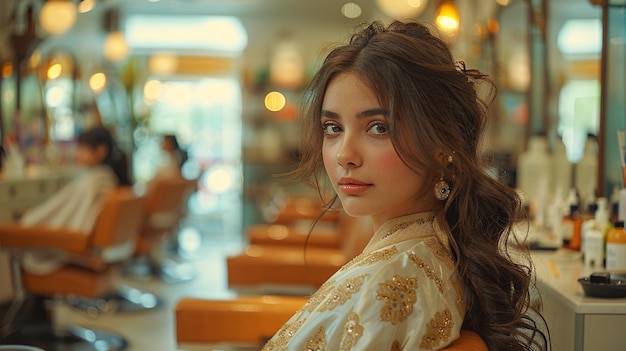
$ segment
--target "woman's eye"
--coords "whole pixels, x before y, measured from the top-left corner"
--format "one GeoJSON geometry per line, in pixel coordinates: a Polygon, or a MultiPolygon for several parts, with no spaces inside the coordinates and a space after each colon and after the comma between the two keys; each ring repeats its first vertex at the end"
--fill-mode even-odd
{"type": "Polygon", "coordinates": [[[337,124],[333,123],[322,123],[322,128],[324,135],[333,135],[337,133],[341,132],[341,128],[337,124]]]}
{"type": "Polygon", "coordinates": [[[372,124],[369,129],[369,132],[376,135],[383,135],[388,133],[388,128],[386,124],[381,122],[377,122],[377,123],[372,124]]]}

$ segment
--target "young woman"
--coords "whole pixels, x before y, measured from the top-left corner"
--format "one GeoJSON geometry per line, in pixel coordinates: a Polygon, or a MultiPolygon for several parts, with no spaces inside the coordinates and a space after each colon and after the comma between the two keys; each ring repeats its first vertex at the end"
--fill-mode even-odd
{"type": "Polygon", "coordinates": [[[130,185],[131,181],[126,155],[118,148],[111,133],[103,127],[95,127],[80,134],[77,140],[76,157],[77,164],[85,169],[75,178],[45,202],[26,211],[20,220],[23,225],[44,225],[52,227],[62,227],[89,233],[95,224],[96,219],[109,192],[117,186],[130,185]]]}
{"type": "Polygon", "coordinates": [[[420,24],[395,22],[386,27],[375,22],[353,36],[348,44],[332,50],[315,76],[305,96],[302,160],[295,174],[299,180],[311,180],[321,190],[325,177],[330,181],[337,196],[327,203],[330,210],[338,198],[344,211],[349,215],[371,217],[375,232],[364,251],[329,279],[265,346],[263,350],[439,350],[459,337],[461,329],[469,329],[478,333],[491,350],[532,350],[549,348],[547,337],[540,327],[543,320],[530,305],[531,266],[511,257],[505,245],[522,208],[520,199],[515,191],[488,176],[483,170],[479,145],[486,117],[486,105],[477,95],[477,84],[482,81],[490,83],[485,75],[455,62],[445,43],[420,24]],[[319,174],[323,164],[326,174],[319,174]]]}

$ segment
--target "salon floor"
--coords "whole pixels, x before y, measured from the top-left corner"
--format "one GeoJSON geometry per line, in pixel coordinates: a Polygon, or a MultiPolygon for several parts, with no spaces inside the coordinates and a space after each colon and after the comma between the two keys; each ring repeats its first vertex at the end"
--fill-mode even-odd
{"type": "MultiPolygon", "coordinates": [[[[102,313],[96,317],[91,317],[85,310],[70,307],[65,304],[57,304],[55,308],[56,325],[73,325],[121,334],[128,343],[127,351],[170,351],[179,350],[176,345],[174,308],[176,304],[181,298],[188,297],[214,298],[216,299],[232,297],[234,293],[228,290],[225,259],[226,255],[239,251],[243,246],[241,230],[226,235],[223,231],[210,229],[220,227],[205,218],[187,224],[178,240],[188,247],[187,254],[176,261],[181,262],[178,273],[183,276],[193,276],[190,280],[173,283],[154,278],[149,280],[133,278],[125,274],[118,282],[121,288],[133,288],[139,291],[150,293],[159,298],[160,303],[156,308],[134,311],[119,311],[108,313],[102,313]]],[[[150,304],[150,299],[145,300],[150,304]]]]}

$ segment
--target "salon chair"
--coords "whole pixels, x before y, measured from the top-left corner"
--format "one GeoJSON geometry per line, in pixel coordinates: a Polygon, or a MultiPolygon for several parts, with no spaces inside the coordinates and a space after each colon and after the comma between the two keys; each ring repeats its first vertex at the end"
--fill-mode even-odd
{"type": "Polygon", "coordinates": [[[299,245],[288,246],[266,245],[248,245],[241,253],[227,257],[227,273],[229,287],[241,293],[248,294],[276,294],[307,295],[318,288],[333,274],[346,263],[362,251],[371,236],[371,227],[366,220],[354,218],[341,214],[335,214],[341,217],[337,226],[338,235],[342,237],[341,246],[337,248],[318,247],[299,245]]]}
{"type": "MultiPolygon", "coordinates": [[[[287,320],[300,308],[306,303],[309,297],[260,295],[258,296],[244,296],[229,300],[215,300],[192,298],[186,298],[179,301],[175,307],[176,339],[179,348],[191,350],[197,349],[250,350],[260,350],[265,342],[274,335],[287,320]]],[[[487,347],[478,334],[467,330],[462,330],[459,338],[441,351],[488,351],[487,347]]]]}
{"type": "Polygon", "coordinates": [[[65,326],[55,324],[55,306],[61,303],[70,303],[77,300],[104,301],[101,307],[97,302],[86,309],[92,316],[115,308],[106,302],[106,298],[117,293],[116,281],[119,264],[131,256],[138,236],[144,209],[143,197],[139,196],[129,187],[122,187],[111,191],[91,233],[80,232],[61,228],[55,229],[43,226],[25,226],[15,223],[0,225],[0,248],[7,251],[10,256],[15,299],[5,319],[14,321],[1,331],[0,339],[2,344],[24,344],[36,346],[49,350],[94,350],[105,349],[110,351],[125,349],[127,342],[118,333],[89,329],[73,325],[65,326]],[[62,253],[64,257],[62,267],[47,274],[34,274],[24,269],[21,264],[23,255],[29,252],[47,252],[62,253]]]}
{"type": "Polygon", "coordinates": [[[191,280],[195,276],[190,265],[176,260],[169,257],[164,242],[177,234],[180,221],[184,218],[187,200],[196,187],[196,180],[188,180],[181,177],[159,178],[148,186],[145,195],[144,219],[141,228],[133,259],[124,266],[123,272],[127,276],[143,280],[157,278],[167,283],[173,283],[191,280]]]}

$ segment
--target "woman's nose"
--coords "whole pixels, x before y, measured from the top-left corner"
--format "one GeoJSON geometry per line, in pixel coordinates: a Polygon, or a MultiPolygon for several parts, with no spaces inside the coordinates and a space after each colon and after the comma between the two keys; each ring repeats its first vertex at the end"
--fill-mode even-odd
{"type": "Polygon", "coordinates": [[[362,163],[362,159],[360,155],[356,141],[355,141],[350,138],[346,137],[342,142],[339,149],[337,153],[337,162],[341,167],[346,168],[350,168],[359,167],[362,163]]]}

